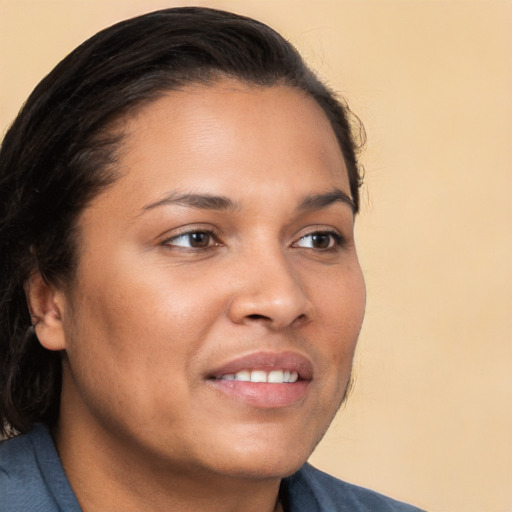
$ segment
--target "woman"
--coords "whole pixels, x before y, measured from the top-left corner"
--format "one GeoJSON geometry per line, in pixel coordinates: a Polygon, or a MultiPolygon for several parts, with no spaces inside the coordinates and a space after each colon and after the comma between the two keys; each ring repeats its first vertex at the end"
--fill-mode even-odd
{"type": "Polygon", "coordinates": [[[358,207],[360,178],[348,111],[305,65],[295,50],[275,32],[259,22],[229,13],[199,8],[180,8],[156,12],[115,25],[91,38],[66,58],[38,85],[5,137],[0,155],[1,187],[1,425],[11,439],[0,445],[0,511],[150,511],[168,510],[249,511],[411,511],[417,509],[336,480],[305,464],[342,402],[349,384],[352,360],[364,312],[365,288],[354,244],[353,226],[358,207]]]}

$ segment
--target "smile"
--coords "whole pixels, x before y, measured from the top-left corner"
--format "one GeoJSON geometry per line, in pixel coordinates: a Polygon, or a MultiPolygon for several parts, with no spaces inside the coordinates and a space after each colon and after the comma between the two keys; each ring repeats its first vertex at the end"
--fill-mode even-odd
{"type": "Polygon", "coordinates": [[[237,373],[230,373],[222,375],[219,380],[248,382],[259,383],[274,383],[278,384],[287,383],[295,383],[298,379],[298,372],[280,369],[268,371],[262,370],[244,370],[246,369],[238,371],[237,373]]]}
{"type": "Polygon", "coordinates": [[[214,389],[219,392],[231,401],[261,409],[273,409],[287,407],[303,402],[307,395],[313,378],[313,366],[311,361],[301,354],[291,351],[277,353],[269,351],[259,351],[235,358],[210,371],[206,376],[206,382],[214,389]]]}

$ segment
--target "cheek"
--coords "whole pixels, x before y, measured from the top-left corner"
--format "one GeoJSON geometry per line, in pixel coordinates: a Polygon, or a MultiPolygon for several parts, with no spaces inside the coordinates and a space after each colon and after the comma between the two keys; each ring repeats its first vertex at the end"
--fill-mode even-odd
{"type": "Polygon", "coordinates": [[[316,307],[317,317],[317,325],[322,326],[327,332],[331,332],[331,337],[336,338],[340,341],[344,341],[348,345],[355,345],[364,318],[366,299],[365,279],[357,262],[341,271],[335,271],[323,276],[317,276],[309,288],[316,307]]]}
{"type": "Polygon", "coordinates": [[[166,265],[142,265],[120,257],[108,264],[96,265],[101,271],[85,273],[75,289],[81,289],[76,298],[70,326],[67,330],[68,344],[68,357],[74,374],[92,388],[107,386],[107,394],[113,385],[118,387],[117,393],[125,395],[132,402],[154,400],[166,400],[170,385],[175,389],[185,389],[197,374],[207,337],[213,325],[222,313],[224,306],[217,287],[204,278],[166,265]]]}
{"type": "Polygon", "coordinates": [[[103,274],[103,279],[81,283],[80,296],[76,298],[70,323],[66,325],[67,359],[77,402],[83,403],[86,409],[110,428],[123,430],[128,421],[134,429],[145,428],[148,422],[157,425],[163,421],[170,426],[180,419],[176,412],[185,408],[194,389],[197,359],[204,340],[204,333],[215,316],[210,299],[199,293],[200,303],[192,300],[192,294],[182,286],[174,286],[162,279],[152,280],[149,276],[127,277],[111,272],[103,274]]]}
{"type": "Polygon", "coordinates": [[[322,281],[325,285],[321,287],[318,281],[314,289],[317,318],[309,327],[312,331],[309,337],[317,341],[318,348],[324,352],[324,360],[329,367],[325,372],[332,375],[341,391],[346,388],[350,375],[353,358],[364,316],[366,299],[365,285],[363,276],[359,266],[355,265],[350,272],[339,272],[322,281]]]}

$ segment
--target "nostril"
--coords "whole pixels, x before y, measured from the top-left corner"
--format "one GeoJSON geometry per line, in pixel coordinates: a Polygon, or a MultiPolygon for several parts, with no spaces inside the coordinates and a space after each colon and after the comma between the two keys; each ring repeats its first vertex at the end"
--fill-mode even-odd
{"type": "Polygon", "coordinates": [[[270,320],[270,318],[266,316],[259,314],[251,314],[246,317],[252,320],[270,320]]]}

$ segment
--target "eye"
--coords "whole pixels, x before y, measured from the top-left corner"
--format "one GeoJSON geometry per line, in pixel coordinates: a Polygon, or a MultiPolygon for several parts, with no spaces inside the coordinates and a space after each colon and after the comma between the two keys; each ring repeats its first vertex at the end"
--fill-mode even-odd
{"type": "Polygon", "coordinates": [[[193,231],[191,232],[187,232],[165,240],[164,245],[174,247],[198,249],[205,249],[216,245],[216,241],[212,232],[206,231],[193,231]]]}
{"type": "Polygon", "coordinates": [[[342,245],[343,239],[338,233],[326,231],[324,232],[317,232],[306,235],[302,237],[296,242],[292,246],[297,247],[319,250],[325,250],[334,249],[342,245]]]}

